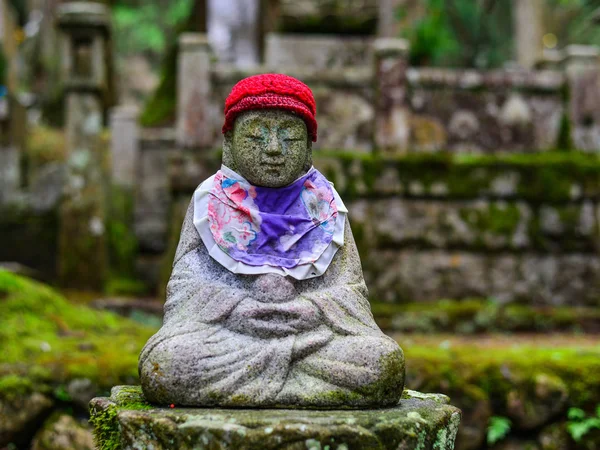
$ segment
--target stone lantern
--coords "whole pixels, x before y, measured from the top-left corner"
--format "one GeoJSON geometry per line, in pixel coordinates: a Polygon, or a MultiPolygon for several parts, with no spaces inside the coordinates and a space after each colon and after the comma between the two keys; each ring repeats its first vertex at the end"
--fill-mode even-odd
{"type": "Polygon", "coordinates": [[[107,257],[105,233],[106,214],[103,165],[101,138],[108,86],[108,50],[110,26],[109,10],[105,5],[85,2],[71,2],[60,5],[58,12],[58,25],[60,36],[62,80],[65,98],[65,129],[68,160],[68,175],[61,212],[58,265],[62,283],[69,286],[88,289],[102,289],[107,274],[107,257]]]}
{"type": "Polygon", "coordinates": [[[110,16],[108,8],[104,4],[85,2],[71,2],[60,5],[58,12],[58,23],[60,31],[61,61],[62,76],[67,89],[79,89],[97,91],[104,91],[107,87],[107,44],[110,28],[110,16]]]}

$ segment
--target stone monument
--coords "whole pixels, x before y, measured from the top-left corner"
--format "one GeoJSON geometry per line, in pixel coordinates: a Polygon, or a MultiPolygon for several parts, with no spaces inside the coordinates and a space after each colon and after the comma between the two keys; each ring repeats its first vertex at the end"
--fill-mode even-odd
{"type": "Polygon", "coordinates": [[[115,387],[109,399],[96,399],[91,402],[92,419],[101,448],[175,448],[322,449],[387,448],[452,449],[461,413],[447,404],[447,397],[406,392],[399,406],[404,384],[404,357],[399,345],[380,331],[371,313],[360,262],[343,201],[325,177],[311,165],[311,145],[317,138],[316,105],[310,88],[290,76],[269,74],[250,77],[239,82],[226,100],[222,169],[197,187],[185,217],[168,287],[163,326],[142,349],[139,366],[142,388],[115,387]]]}

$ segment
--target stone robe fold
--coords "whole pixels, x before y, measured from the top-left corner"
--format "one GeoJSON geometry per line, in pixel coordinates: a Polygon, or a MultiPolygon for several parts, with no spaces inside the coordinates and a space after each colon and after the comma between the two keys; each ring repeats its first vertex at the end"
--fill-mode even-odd
{"type": "Polygon", "coordinates": [[[144,395],[154,403],[196,406],[342,408],[395,405],[403,390],[404,362],[402,351],[394,341],[379,330],[371,313],[357,249],[348,222],[345,227],[344,245],[337,253],[327,271],[320,277],[299,281],[276,275],[241,275],[230,272],[210,257],[193,223],[193,201],[186,214],[167,292],[163,327],[148,342],[141,353],[139,367],[144,395]]]}

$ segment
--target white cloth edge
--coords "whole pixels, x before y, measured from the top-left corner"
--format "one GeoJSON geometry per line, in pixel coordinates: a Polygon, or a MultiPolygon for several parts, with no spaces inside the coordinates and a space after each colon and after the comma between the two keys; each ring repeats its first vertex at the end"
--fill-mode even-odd
{"type": "Polygon", "coordinates": [[[211,232],[208,217],[208,196],[213,184],[215,174],[200,184],[194,193],[193,199],[194,205],[194,212],[193,223],[203,242],[208,251],[209,255],[224,267],[233,273],[247,275],[255,275],[273,273],[285,276],[290,276],[298,280],[304,280],[320,276],[325,272],[331,263],[338,249],[344,245],[344,239],[345,223],[348,210],[331,182],[330,183],[338,211],[333,237],[331,242],[325,250],[315,262],[301,265],[291,268],[278,267],[269,265],[253,266],[234,260],[217,245],[211,232]]]}

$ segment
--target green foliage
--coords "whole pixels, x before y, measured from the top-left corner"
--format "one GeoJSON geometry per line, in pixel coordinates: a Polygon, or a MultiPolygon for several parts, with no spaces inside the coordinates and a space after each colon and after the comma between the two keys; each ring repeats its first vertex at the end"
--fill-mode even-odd
{"type": "Polygon", "coordinates": [[[404,34],[411,42],[411,64],[416,65],[438,65],[487,68],[499,66],[510,56],[512,49],[510,25],[510,7],[504,2],[497,0],[424,0],[424,13],[419,20],[408,21],[406,17],[409,11],[402,8],[398,11],[400,20],[405,19],[406,24],[404,34]]]}
{"type": "Polygon", "coordinates": [[[106,284],[105,291],[110,296],[140,296],[148,293],[148,288],[143,282],[135,279],[120,277],[110,277],[106,284]]]}
{"type": "Polygon", "coordinates": [[[596,415],[588,417],[582,409],[573,407],[568,410],[568,418],[567,429],[572,438],[577,442],[580,442],[584,436],[594,429],[600,430],[600,404],[596,408],[596,415]]]}
{"type": "Polygon", "coordinates": [[[193,1],[189,0],[181,0],[176,2],[159,1],[149,2],[141,2],[136,5],[120,3],[113,7],[113,19],[115,27],[115,33],[118,37],[117,41],[118,51],[125,53],[153,52],[158,54],[165,51],[166,43],[171,41],[174,37],[174,27],[188,17],[193,1]]]}
{"type": "Polygon", "coordinates": [[[175,116],[177,91],[177,79],[176,74],[177,68],[178,46],[174,42],[169,48],[163,62],[160,82],[158,87],[152,96],[148,100],[140,117],[140,121],[141,125],[148,127],[163,125],[166,122],[173,121],[175,116]]]}
{"type": "Polygon", "coordinates": [[[54,397],[59,400],[63,402],[69,402],[72,400],[71,396],[64,385],[60,385],[54,389],[54,397]]]}
{"type": "Polygon", "coordinates": [[[508,418],[496,416],[492,416],[489,422],[487,432],[487,442],[490,446],[500,441],[506,437],[510,431],[511,427],[511,422],[508,418]]]}
{"type": "Polygon", "coordinates": [[[545,26],[548,31],[554,33],[557,37],[559,49],[569,44],[600,45],[600,28],[597,24],[600,2],[597,0],[547,0],[546,10],[547,14],[545,26]]]}

